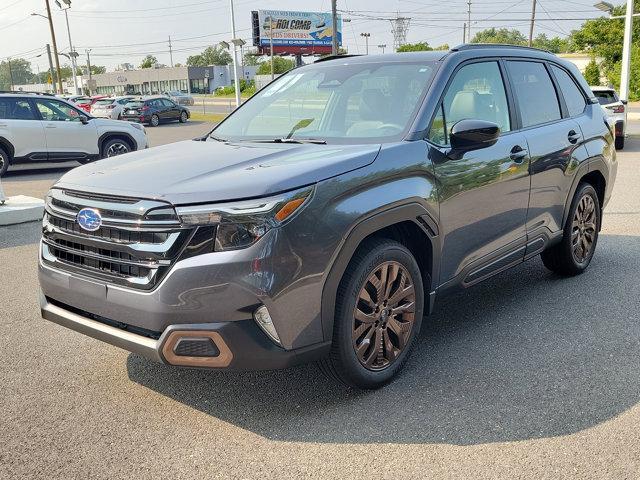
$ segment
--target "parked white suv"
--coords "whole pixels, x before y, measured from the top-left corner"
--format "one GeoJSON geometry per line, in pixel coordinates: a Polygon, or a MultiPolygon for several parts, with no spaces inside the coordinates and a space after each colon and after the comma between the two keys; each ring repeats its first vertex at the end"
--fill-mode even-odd
{"type": "Polygon", "coordinates": [[[48,95],[24,94],[0,94],[0,177],[5,173],[9,165],[22,162],[53,161],[64,161],[75,160],[83,164],[100,158],[109,157],[148,147],[146,132],[142,125],[116,120],[94,118],[67,101],[48,95]]]}
{"type": "Polygon", "coordinates": [[[91,107],[91,115],[98,118],[103,118],[120,119],[122,113],[125,105],[130,101],[137,97],[131,96],[123,96],[121,97],[105,98],[96,101],[91,107]]]}
{"type": "Polygon", "coordinates": [[[615,148],[619,150],[624,148],[627,120],[626,101],[620,100],[617,93],[613,88],[601,86],[590,86],[591,89],[606,113],[615,129],[615,148]]]}

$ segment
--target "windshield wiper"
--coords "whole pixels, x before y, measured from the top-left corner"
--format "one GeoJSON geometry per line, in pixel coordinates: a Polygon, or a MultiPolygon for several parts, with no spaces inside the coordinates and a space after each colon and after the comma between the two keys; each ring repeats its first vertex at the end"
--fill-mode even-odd
{"type": "MultiPolygon", "coordinates": [[[[212,139],[221,142],[225,142],[228,140],[217,136],[213,134],[209,134],[208,137],[212,139]]],[[[203,138],[207,138],[207,137],[203,137],[203,138]]]]}
{"type": "Polygon", "coordinates": [[[313,144],[326,144],[327,142],[321,139],[314,139],[308,138],[310,139],[300,138],[277,138],[272,140],[273,143],[293,143],[302,144],[306,143],[313,144]]]}

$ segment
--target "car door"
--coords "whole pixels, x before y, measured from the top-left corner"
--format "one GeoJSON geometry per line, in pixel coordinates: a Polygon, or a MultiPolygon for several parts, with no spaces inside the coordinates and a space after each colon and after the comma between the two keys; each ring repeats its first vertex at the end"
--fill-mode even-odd
{"type": "Polygon", "coordinates": [[[440,215],[442,242],[441,266],[440,275],[443,286],[461,284],[470,285],[504,269],[523,261],[526,242],[525,226],[529,196],[529,162],[524,134],[514,131],[513,109],[509,105],[509,91],[505,86],[503,66],[496,60],[466,63],[456,71],[446,90],[430,129],[429,140],[436,147],[431,149],[431,158],[439,186],[440,215]],[[449,135],[453,126],[461,120],[483,120],[497,124],[502,131],[496,143],[485,148],[468,151],[454,155],[449,144],[449,135]]]}
{"type": "Polygon", "coordinates": [[[23,159],[36,160],[47,160],[47,148],[45,134],[43,125],[36,112],[33,104],[27,99],[16,97],[2,97],[0,100],[0,135],[8,140],[14,146],[14,159],[19,161],[23,159]]]}
{"type": "Polygon", "coordinates": [[[86,159],[93,155],[99,154],[97,132],[97,128],[94,121],[90,120],[85,124],[80,119],[86,114],[65,102],[50,98],[37,98],[34,102],[43,122],[45,133],[49,160],[81,160],[86,159]]]}
{"type": "Polygon", "coordinates": [[[179,118],[180,114],[180,110],[178,106],[172,101],[167,99],[161,99],[161,101],[167,110],[167,117],[165,118],[172,120],[176,120],[179,118]]]}
{"type": "MultiPolygon", "coordinates": [[[[578,123],[566,110],[566,106],[549,73],[549,66],[542,62],[516,60],[506,62],[507,69],[514,92],[523,133],[526,137],[530,155],[531,190],[529,211],[527,221],[527,231],[531,242],[540,237],[536,245],[541,249],[545,247],[545,239],[562,230],[564,209],[573,179],[573,175],[579,164],[588,157],[583,141],[582,131],[578,123]]],[[[587,102],[575,98],[571,100],[573,113],[578,117],[584,110],[587,102]]],[[[527,255],[535,254],[536,250],[530,250],[527,255]]]]}

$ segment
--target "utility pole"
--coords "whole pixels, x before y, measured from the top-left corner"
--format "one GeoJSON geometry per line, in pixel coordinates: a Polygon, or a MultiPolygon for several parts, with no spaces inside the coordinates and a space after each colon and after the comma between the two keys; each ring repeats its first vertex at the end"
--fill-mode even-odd
{"type": "Polygon", "coordinates": [[[463,23],[463,36],[462,43],[465,44],[466,42],[466,23],[463,23]]]}
{"type": "Polygon", "coordinates": [[[634,0],[627,0],[623,46],[623,50],[620,87],[620,99],[628,102],[630,69],[630,59],[632,40],[633,19],[634,15],[633,8],[634,10],[634,0]]]}
{"type": "Polygon", "coordinates": [[[273,17],[269,15],[269,28],[270,50],[270,66],[271,80],[274,80],[274,67],[273,46],[273,35],[272,31],[273,29],[273,17]]]}
{"type": "Polygon", "coordinates": [[[370,33],[362,33],[359,35],[365,38],[366,48],[366,55],[370,54],[369,53],[368,46],[368,42],[370,35],[370,33]]]}
{"type": "Polygon", "coordinates": [[[51,78],[52,91],[56,92],[55,91],[55,78],[53,64],[52,62],[51,49],[49,44],[46,44],[46,50],[48,59],[49,67],[49,74],[51,78]]]}
{"type": "Polygon", "coordinates": [[[87,63],[87,69],[89,80],[88,88],[87,88],[89,95],[93,92],[91,90],[92,76],[90,58],[90,49],[86,49],[87,63]]]}
{"type": "Polygon", "coordinates": [[[384,54],[386,46],[388,45],[385,44],[382,44],[378,45],[378,49],[379,47],[382,51],[382,54],[384,54]]]}
{"type": "Polygon", "coordinates": [[[172,47],[170,35],[169,34],[168,47],[169,45],[170,63],[171,67],[173,67],[174,66],[172,52],[172,47]]]}
{"type": "Polygon", "coordinates": [[[532,9],[530,25],[528,44],[529,47],[531,47],[533,43],[533,37],[535,20],[536,8],[536,0],[533,0],[532,5],[532,9]]]}
{"type": "Polygon", "coordinates": [[[69,44],[70,53],[69,54],[71,62],[73,79],[75,94],[80,94],[77,79],[77,73],[76,58],[77,54],[75,52],[73,48],[70,31],[69,22],[68,18],[67,11],[70,7],[70,1],[67,3],[68,7],[63,9],[65,14],[66,25],[68,34],[69,44]]]}
{"type": "Polygon", "coordinates": [[[46,7],[47,11],[47,16],[49,23],[52,40],[54,56],[55,63],[57,75],[57,81],[60,94],[64,93],[60,69],[55,33],[52,20],[52,16],[50,7],[49,0],[45,0],[46,7]]]}
{"type": "Polygon", "coordinates": [[[13,91],[14,84],[12,72],[11,62],[11,58],[8,58],[8,64],[10,79],[10,91],[13,91]]]}
{"type": "Polygon", "coordinates": [[[338,27],[337,16],[337,0],[331,0],[332,16],[332,55],[337,56],[339,53],[338,38],[337,31],[338,27]]]}
{"type": "MultiPolygon", "coordinates": [[[[233,58],[234,80],[236,107],[239,107],[241,103],[240,90],[240,83],[238,73],[237,45],[233,42],[233,58]]],[[[232,40],[236,40],[236,35],[235,22],[233,0],[229,0],[230,6],[231,28],[232,40]]]]}
{"type": "Polygon", "coordinates": [[[467,42],[471,44],[471,4],[471,0],[468,0],[468,9],[467,34],[467,42]]]}

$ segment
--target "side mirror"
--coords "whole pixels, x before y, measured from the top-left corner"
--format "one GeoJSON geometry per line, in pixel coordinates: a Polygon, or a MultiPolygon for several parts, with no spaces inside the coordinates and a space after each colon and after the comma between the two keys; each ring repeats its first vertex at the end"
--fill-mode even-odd
{"type": "Polygon", "coordinates": [[[627,105],[628,104],[628,100],[621,100],[621,102],[623,105],[627,105]]]}
{"type": "Polygon", "coordinates": [[[82,124],[87,125],[89,121],[89,118],[85,115],[80,115],[79,118],[82,124]]]}
{"type": "Polygon", "coordinates": [[[456,122],[453,126],[450,135],[451,153],[455,158],[466,152],[479,149],[486,148],[495,144],[500,136],[500,129],[497,124],[482,120],[467,119],[456,122]]]}

